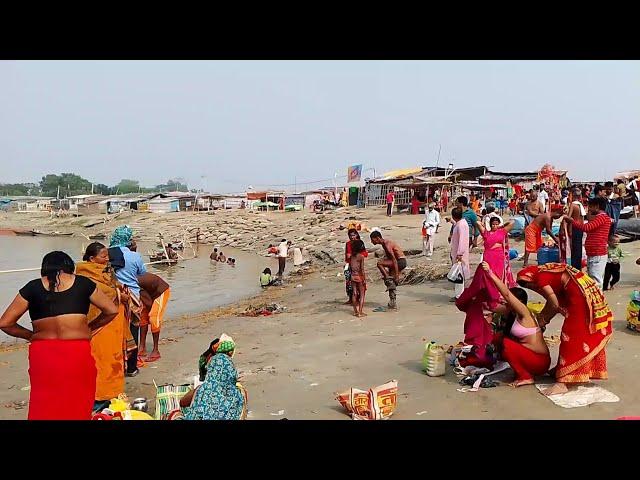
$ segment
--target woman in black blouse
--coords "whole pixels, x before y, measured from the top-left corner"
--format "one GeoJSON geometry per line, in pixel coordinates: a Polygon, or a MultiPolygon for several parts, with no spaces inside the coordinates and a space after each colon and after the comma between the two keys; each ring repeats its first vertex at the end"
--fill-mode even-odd
{"type": "Polygon", "coordinates": [[[56,251],[48,253],[42,260],[41,278],[30,281],[24,286],[0,318],[0,329],[6,334],[29,341],[29,371],[31,386],[28,419],[90,419],[94,400],[96,381],[95,363],[91,355],[90,339],[93,331],[109,323],[117,314],[117,308],[111,300],[97,288],[94,282],[84,277],[74,275],[75,266],[73,261],[65,252],[56,251]],[[33,331],[21,326],[16,323],[28,309],[31,318],[33,331]],[[90,303],[94,305],[103,312],[88,325],[87,316],[90,303]]]}

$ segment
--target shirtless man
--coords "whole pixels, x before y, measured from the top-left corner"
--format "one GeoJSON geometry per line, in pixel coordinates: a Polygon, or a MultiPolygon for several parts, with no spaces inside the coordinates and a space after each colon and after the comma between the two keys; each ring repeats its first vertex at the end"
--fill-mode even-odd
{"type": "Polygon", "coordinates": [[[551,228],[552,228],[553,220],[560,218],[563,214],[561,210],[556,210],[552,212],[538,214],[533,220],[525,229],[525,244],[524,267],[528,267],[528,261],[530,253],[537,253],[538,249],[542,247],[542,232],[544,229],[557,245],[559,245],[559,241],[556,235],[553,234],[551,228]]]}
{"type": "Polygon", "coordinates": [[[160,359],[159,344],[159,338],[161,326],[166,308],[171,292],[170,285],[157,275],[148,272],[137,277],[140,288],[140,298],[144,307],[140,321],[140,340],[138,353],[138,357],[142,357],[145,362],[152,362],[160,359]],[[146,354],[146,339],[150,325],[153,342],[153,349],[148,357],[146,354]]]}
{"type": "Polygon", "coordinates": [[[527,217],[527,222],[528,224],[532,223],[535,218],[539,215],[544,214],[544,208],[542,204],[538,199],[538,194],[536,190],[532,190],[529,195],[529,200],[525,207],[525,217],[527,217]]]}
{"type": "Polygon", "coordinates": [[[377,262],[377,266],[383,277],[384,282],[387,287],[389,294],[390,301],[388,307],[392,309],[397,309],[396,300],[396,288],[399,282],[399,273],[407,266],[406,257],[404,253],[397,243],[391,240],[387,240],[383,239],[382,235],[379,231],[375,231],[370,234],[371,241],[375,245],[382,245],[385,252],[385,258],[377,262]]]}

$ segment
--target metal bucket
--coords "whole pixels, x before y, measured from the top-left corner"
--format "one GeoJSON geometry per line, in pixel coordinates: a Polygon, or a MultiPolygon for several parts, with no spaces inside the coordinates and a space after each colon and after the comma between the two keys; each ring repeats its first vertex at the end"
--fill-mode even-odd
{"type": "Polygon", "coordinates": [[[132,409],[144,412],[148,412],[148,403],[146,398],[135,398],[132,404],[132,409]]]}

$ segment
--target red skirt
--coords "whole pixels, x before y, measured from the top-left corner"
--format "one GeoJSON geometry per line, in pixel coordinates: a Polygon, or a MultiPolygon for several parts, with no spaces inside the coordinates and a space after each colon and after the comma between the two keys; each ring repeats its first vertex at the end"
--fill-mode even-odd
{"type": "Polygon", "coordinates": [[[95,397],[97,372],[94,359],[91,354],[90,340],[35,340],[29,347],[29,371],[31,387],[28,420],[90,420],[95,397]]]}

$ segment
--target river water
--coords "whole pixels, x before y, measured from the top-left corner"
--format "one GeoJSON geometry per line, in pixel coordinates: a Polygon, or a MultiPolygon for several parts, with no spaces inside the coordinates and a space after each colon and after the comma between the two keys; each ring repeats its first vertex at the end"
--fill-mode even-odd
{"type": "MultiPolygon", "coordinates": [[[[164,319],[170,323],[172,317],[205,311],[216,307],[234,302],[257,293],[260,289],[258,278],[261,271],[267,266],[274,268],[272,259],[262,259],[255,255],[225,247],[223,251],[226,256],[236,258],[236,267],[210,262],[208,257],[213,247],[200,245],[197,257],[192,259],[193,253],[190,249],[180,253],[187,259],[175,266],[159,265],[151,265],[147,267],[149,271],[163,277],[171,286],[171,296],[164,319]]],[[[34,237],[0,236],[0,270],[39,267],[43,256],[50,251],[59,250],[65,251],[76,261],[81,260],[83,248],[90,242],[85,239],[72,237],[34,237]]],[[[29,281],[39,277],[39,271],[8,273],[0,274],[0,307],[2,312],[15,296],[18,290],[29,281]]],[[[155,245],[139,243],[138,248],[146,263],[148,259],[147,253],[149,249],[156,249],[155,245]]],[[[7,336],[0,331],[0,342],[11,343],[18,340],[7,336]]],[[[19,323],[30,328],[28,312],[19,323]]]]}

